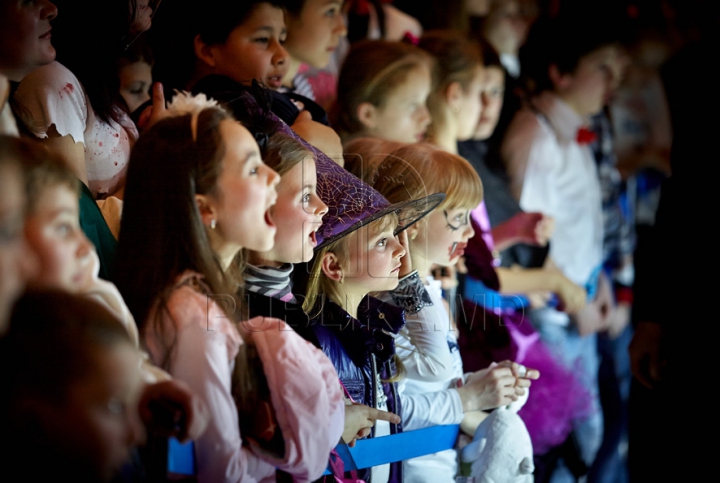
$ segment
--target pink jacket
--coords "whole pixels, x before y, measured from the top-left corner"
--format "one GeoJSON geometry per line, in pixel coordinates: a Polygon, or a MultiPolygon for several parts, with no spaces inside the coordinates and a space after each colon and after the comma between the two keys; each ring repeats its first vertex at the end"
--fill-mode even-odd
{"type": "MultiPolygon", "coordinates": [[[[161,318],[167,339],[175,342],[167,369],[173,377],[185,381],[210,409],[211,421],[206,432],[194,443],[199,482],[245,482],[274,481],[276,467],[292,474],[297,482],[311,481],[320,477],[327,465],[330,452],[339,441],[344,427],[344,399],[335,369],[324,354],[299,336],[279,319],[257,317],[244,323],[256,346],[270,390],[272,402],[285,443],[285,456],[280,460],[261,452],[256,453],[242,446],[237,409],[231,391],[231,378],[236,356],[243,341],[236,327],[209,297],[199,274],[188,271],[180,277],[168,302],[169,314],[161,318]]],[[[159,364],[165,359],[167,342],[161,340],[152,321],[155,316],[152,312],[144,334],[145,342],[153,360],[159,364]]]]}

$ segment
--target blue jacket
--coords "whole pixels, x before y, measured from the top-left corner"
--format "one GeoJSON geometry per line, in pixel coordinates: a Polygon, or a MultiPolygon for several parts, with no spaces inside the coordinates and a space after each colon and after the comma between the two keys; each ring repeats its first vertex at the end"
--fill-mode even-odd
{"type": "MultiPolygon", "coordinates": [[[[371,297],[365,297],[361,303],[358,312],[359,320],[352,317],[340,307],[331,301],[326,301],[320,314],[310,322],[316,340],[311,340],[325,353],[332,362],[350,396],[355,402],[376,407],[377,373],[383,379],[387,379],[396,373],[392,357],[395,353],[394,339],[391,334],[396,334],[405,324],[404,312],[400,308],[371,297]]],[[[387,398],[388,410],[401,416],[400,398],[395,383],[382,383],[383,391],[387,398]]],[[[402,483],[402,462],[391,464],[390,483],[402,483]]],[[[390,424],[391,434],[402,433],[402,424],[390,424]]],[[[370,470],[359,471],[359,476],[369,482],[370,470]]],[[[369,437],[374,437],[374,429],[369,437]]]]}

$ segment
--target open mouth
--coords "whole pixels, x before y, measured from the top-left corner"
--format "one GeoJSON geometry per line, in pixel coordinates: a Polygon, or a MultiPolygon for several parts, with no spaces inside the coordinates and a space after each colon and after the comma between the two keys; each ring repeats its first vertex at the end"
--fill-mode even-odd
{"type": "Polygon", "coordinates": [[[275,226],[274,222],[273,222],[270,210],[267,210],[265,213],[265,217],[264,217],[266,224],[270,227],[274,228],[275,226]]]}
{"type": "Polygon", "coordinates": [[[52,29],[51,27],[48,31],[39,37],[41,39],[50,39],[51,37],[51,33],[52,29]]]}
{"type": "Polygon", "coordinates": [[[278,89],[282,86],[282,82],[283,76],[281,75],[273,75],[275,76],[270,76],[266,78],[266,85],[272,89],[278,89]]]}
{"type": "Polygon", "coordinates": [[[316,232],[314,231],[312,231],[309,236],[310,240],[311,240],[311,244],[313,248],[317,246],[317,241],[316,232]]]}
{"type": "Polygon", "coordinates": [[[449,251],[450,259],[451,259],[462,256],[467,245],[467,243],[454,242],[449,251]]]}

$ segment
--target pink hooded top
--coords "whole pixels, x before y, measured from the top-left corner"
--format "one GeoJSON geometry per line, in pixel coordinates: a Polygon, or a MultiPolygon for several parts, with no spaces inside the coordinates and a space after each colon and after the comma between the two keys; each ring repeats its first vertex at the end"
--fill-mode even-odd
{"type": "MultiPolygon", "coordinates": [[[[168,310],[161,320],[167,338],[175,342],[166,366],[173,377],[185,381],[208,406],[212,418],[205,433],[194,442],[198,482],[250,482],[275,481],[275,468],[291,473],[296,482],[313,481],[321,476],[327,466],[330,452],[340,440],[344,425],[344,400],[337,374],[327,357],[278,319],[257,317],[246,322],[262,363],[276,416],[285,444],[285,455],[279,459],[261,452],[255,453],[242,445],[237,408],[231,392],[232,372],[239,349],[244,342],[236,327],[212,299],[199,274],[187,271],[180,277],[168,300],[168,310]]],[[[160,365],[166,358],[168,344],[155,329],[153,310],[144,333],[145,342],[153,360],[160,365]]]]}

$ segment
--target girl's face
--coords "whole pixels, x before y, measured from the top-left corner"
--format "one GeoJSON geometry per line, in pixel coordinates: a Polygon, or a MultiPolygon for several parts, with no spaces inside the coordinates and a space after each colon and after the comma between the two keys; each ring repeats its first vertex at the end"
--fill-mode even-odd
{"type": "Polygon", "coordinates": [[[64,184],[45,187],[36,203],[34,212],[27,217],[25,224],[25,234],[30,246],[37,254],[40,264],[40,271],[30,282],[34,287],[59,289],[74,293],[78,293],[88,288],[94,276],[93,247],[79,225],[78,194],[64,184]]]}
{"type": "Polygon", "coordinates": [[[217,193],[211,197],[215,210],[216,232],[225,244],[262,252],[270,250],[273,246],[276,227],[271,218],[270,209],[274,204],[277,197],[275,188],[280,178],[277,173],[262,162],[258,146],[251,133],[237,122],[223,119],[220,124],[220,130],[225,147],[225,155],[222,161],[222,169],[216,185],[217,193]]]}
{"type": "Polygon", "coordinates": [[[434,210],[424,220],[417,224],[416,236],[410,235],[413,257],[423,257],[429,264],[437,264],[443,266],[450,266],[455,264],[464,253],[468,241],[474,234],[470,221],[470,210],[462,208],[447,210],[434,210]]]}
{"type": "Polygon", "coordinates": [[[22,180],[19,169],[13,166],[2,166],[0,170],[0,334],[4,333],[7,319],[13,304],[24,288],[28,278],[32,276],[37,267],[35,256],[29,248],[23,233],[24,206],[25,202],[22,180]]]}
{"type": "Polygon", "coordinates": [[[236,81],[247,84],[254,79],[275,90],[279,89],[282,84],[282,80],[288,69],[288,54],[284,47],[286,33],[283,10],[266,3],[260,3],[254,9],[248,18],[231,32],[225,43],[211,46],[216,60],[216,66],[217,73],[230,77],[236,81]]]}
{"type": "Polygon", "coordinates": [[[141,61],[122,66],[119,71],[120,83],[120,93],[128,106],[130,112],[133,112],[143,104],[150,99],[150,90],[152,83],[152,68],[147,62],[141,61]]]}
{"type": "Polygon", "coordinates": [[[264,254],[264,259],[282,263],[298,263],[311,261],[313,254],[313,250],[317,243],[315,234],[320,225],[328,207],[322,201],[317,194],[316,188],[317,180],[315,162],[312,157],[308,157],[302,162],[297,164],[282,176],[277,188],[277,201],[271,212],[273,220],[277,225],[277,231],[275,237],[275,244],[269,253],[264,254]]]}
{"type": "Polygon", "coordinates": [[[398,285],[398,277],[402,258],[406,252],[395,235],[393,234],[396,224],[390,224],[386,229],[375,233],[371,224],[350,235],[347,267],[343,267],[344,280],[343,278],[344,289],[347,294],[354,294],[363,296],[372,291],[382,291],[393,290],[398,285]]]}
{"type": "Polygon", "coordinates": [[[342,0],[306,0],[298,16],[288,14],[285,19],[288,29],[286,47],[294,59],[319,69],[327,67],[333,53],[337,48],[341,38],[346,36],[347,31],[342,13],[342,0]]]}
{"type": "Polygon", "coordinates": [[[431,121],[431,117],[426,105],[426,101],[431,89],[431,76],[429,68],[424,65],[420,65],[407,73],[406,79],[402,84],[395,87],[386,97],[382,106],[375,108],[374,117],[370,122],[368,133],[380,138],[393,141],[412,143],[423,140],[427,129],[431,121]]]}
{"type": "Polygon", "coordinates": [[[51,43],[51,27],[50,23],[57,15],[57,9],[54,4],[46,0],[29,1],[23,0],[0,0],[0,72],[14,81],[20,82],[23,77],[39,67],[51,63],[55,58],[55,50],[51,43]]]}
{"type": "Polygon", "coordinates": [[[473,139],[480,140],[484,140],[490,137],[493,133],[498,123],[503,103],[505,79],[505,73],[500,67],[486,67],[484,71],[485,80],[481,94],[482,104],[482,112],[473,139]]]}
{"type": "Polygon", "coordinates": [[[110,481],[128,460],[130,448],[142,441],[144,432],[138,416],[137,409],[142,383],[138,369],[139,357],[137,351],[128,344],[119,344],[107,350],[94,349],[94,365],[85,377],[70,386],[63,404],[57,404],[48,418],[48,423],[53,440],[62,441],[63,451],[67,451],[69,459],[92,465],[98,481],[110,481]]]}
{"type": "Polygon", "coordinates": [[[467,88],[461,90],[461,95],[457,110],[453,114],[455,117],[457,128],[457,137],[459,141],[469,140],[473,135],[482,111],[482,106],[481,93],[483,88],[484,78],[483,68],[478,66],[472,79],[467,88]]]}

